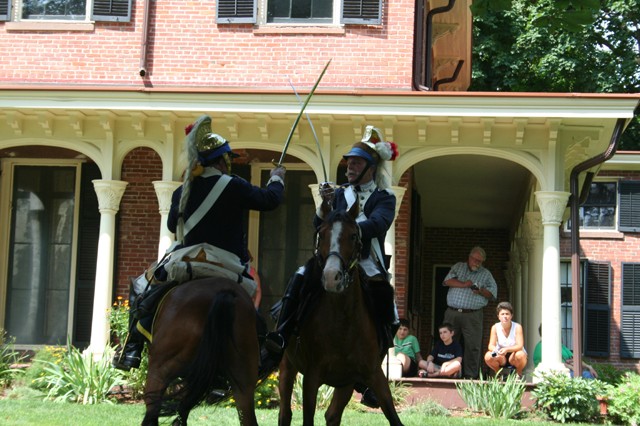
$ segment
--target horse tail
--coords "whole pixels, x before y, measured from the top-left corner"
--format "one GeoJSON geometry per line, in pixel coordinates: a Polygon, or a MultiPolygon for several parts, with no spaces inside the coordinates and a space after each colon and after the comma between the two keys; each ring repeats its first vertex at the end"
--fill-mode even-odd
{"type": "Polygon", "coordinates": [[[230,347],[228,341],[233,339],[233,327],[235,319],[235,310],[236,294],[230,290],[225,290],[218,293],[212,306],[209,311],[206,323],[204,327],[202,337],[194,359],[191,364],[187,374],[184,378],[186,383],[185,392],[181,405],[190,409],[204,400],[214,388],[215,380],[219,377],[221,360],[222,360],[225,348],[230,347]]]}

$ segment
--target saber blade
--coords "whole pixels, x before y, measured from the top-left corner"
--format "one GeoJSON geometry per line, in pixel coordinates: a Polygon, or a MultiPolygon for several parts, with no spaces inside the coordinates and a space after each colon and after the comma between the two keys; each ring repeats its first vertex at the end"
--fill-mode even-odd
{"type": "MultiPolygon", "coordinates": [[[[327,174],[321,147],[319,141],[315,128],[309,115],[306,111],[305,116],[308,121],[314,137],[319,156],[321,161],[325,183],[327,180],[327,174]]],[[[302,100],[299,95],[297,91],[290,78],[289,79],[290,86],[291,86],[296,97],[302,106],[302,100]]]]}
{"type": "Polygon", "coordinates": [[[325,66],[322,71],[314,85],[308,95],[305,101],[302,105],[301,109],[292,126],[288,136],[286,140],[280,159],[276,165],[277,166],[281,166],[292,138],[294,132],[310,100],[323,77],[327,70],[331,62],[331,58],[325,66]]]}

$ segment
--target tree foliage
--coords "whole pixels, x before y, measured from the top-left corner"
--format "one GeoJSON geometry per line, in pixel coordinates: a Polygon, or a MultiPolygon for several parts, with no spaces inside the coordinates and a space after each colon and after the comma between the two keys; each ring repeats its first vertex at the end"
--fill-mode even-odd
{"type": "MultiPolygon", "coordinates": [[[[640,91],[640,0],[476,0],[472,6],[474,14],[474,34],[472,91],[547,92],[619,93],[636,93],[640,91]]],[[[621,139],[620,149],[640,150],[640,118],[636,115],[621,139]]]]}

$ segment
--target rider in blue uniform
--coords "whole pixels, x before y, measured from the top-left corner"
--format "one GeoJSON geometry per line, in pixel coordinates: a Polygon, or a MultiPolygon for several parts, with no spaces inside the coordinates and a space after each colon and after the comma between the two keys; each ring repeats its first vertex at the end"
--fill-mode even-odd
{"type": "MultiPolygon", "coordinates": [[[[360,230],[362,246],[359,264],[367,279],[374,303],[374,317],[377,322],[381,359],[392,345],[398,321],[394,300],[394,290],[390,284],[388,270],[391,261],[385,252],[384,244],[387,232],[390,228],[395,216],[396,198],[390,187],[389,179],[383,167],[384,161],[394,160],[397,155],[396,145],[390,142],[385,142],[379,129],[372,126],[367,126],[362,140],[353,145],[349,152],[342,157],[346,160],[348,186],[335,189],[325,184],[320,184],[320,192],[324,203],[331,203],[332,209],[347,210],[355,203],[359,203],[359,215],[356,220],[360,230]]],[[[301,267],[292,277],[283,296],[275,332],[268,333],[264,346],[279,360],[295,327],[301,287],[304,280],[305,267],[301,267]]],[[[363,394],[363,404],[376,407],[377,403],[372,393],[365,388],[357,385],[355,389],[363,394]]],[[[323,221],[322,210],[318,207],[313,223],[317,230],[323,221]]]]}
{"type": "MultiPolygon", "coordinates": [[[[269,180],[265,188],[258,187],[237,176],[232,176],[211,207],[205,213],[197,210],[211,192],[213,188],[223,175],[231,175],[231,160],[237,156],[223,137],[211,132],[211,117],[204,115],[186,129],[186,144],[190,164],[183,185],[174,191],[167,223],[168,229],[176,234],[178,240],[186,247],[201,243],[207,243],[235,254],[243,264],[249,263],[250,258],[247,248],[244,219],[246,210],[266,211],[275,209],[283,200],[285,168],[280,166],[273,169],[269,180]],[[186,233],[182,229],[195,212],[202,215],[186,233]]],[[[113,366],[126,371],[139,367],[141,354],[144,344],[144,337],[135,329],[135,318],[130,318],[130,333],[122,352],[114,357],[113,366]]]]}

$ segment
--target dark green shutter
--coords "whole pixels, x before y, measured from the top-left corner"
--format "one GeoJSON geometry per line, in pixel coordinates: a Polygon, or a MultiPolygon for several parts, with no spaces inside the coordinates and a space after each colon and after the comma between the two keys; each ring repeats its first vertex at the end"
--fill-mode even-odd
{"type": "Polygon", "coordinates": [[[0,21],[8,21],[10,20],[11,10],[11,0],[0,0],[0,21]]]}
{"type": "Polygon", "coordinates": [[[256,23],[257,19],[257,0],[218,0],[217,5],[216,22],[219,24],[246,23],[256,23]]]}
{"type": "Polygon", "coordinates": [[[382,0],[343,0],[341,23],[346,24],[380,25],[382,22],[382,0]]]}
{"type": "Polygon", "coordinates": [[[610,348],[610,316],[611,282],[611,268],[610,263],[587,262],[587,278],[585,286],[584,307],[585,305],[584,330],[584,354],[594,356],[608,356],[610,348]]]}
{"type": "Polygon", "coordinates": [[[618,230],[625,232],[640,232],[640,181],[620,181],[618,186],[619,188],[619,223],[618,230]]]}
{"type": "Polygon", "coordinates": [[[622,297],[620,337],[620,356],[626,358],[640,358],[640,263],[622,263],[622,297]]]}
{"type": "Polygon", "coordinates": [[[131,18],[131,0],[93,0],[92,20],[97,21],[107,21],[126,22],[130,22],[131,18]]]}
{"type": "Polygon", "coordinates": [[[82,165],[79,210],[79,221],[77,247],[76,284],[73,331],[73,345],[82,348],[88,346],[91,334],[95,280],[100,222],[100,215],[97,197],[92,180],[102,178],[99,169],[95,163],[86,163],[82,165]]]}

